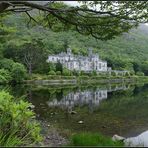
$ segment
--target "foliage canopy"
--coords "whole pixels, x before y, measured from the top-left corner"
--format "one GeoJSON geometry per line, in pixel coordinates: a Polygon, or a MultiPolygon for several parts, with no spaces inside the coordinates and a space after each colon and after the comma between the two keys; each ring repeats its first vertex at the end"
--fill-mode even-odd
{"type": "Polygon", "coordinates": [[[37,23],[42,24],[49,27],[53,29],[58,24],[60,24],[56,30],[64,30],[69,28],[77,30],[80,33],[86,35],[90,35],[98,39],[105,40],[111,39],[123,33],[124,32],[128,32],[132,27],[136,27],[139,23],[144,22],[142,23],[148,22],[148,2],[146,1],[79,1],[81,5],[76,7],[66,5],[62,2],[56,2],[52,1],[45,3],[47,4],[42,3],[38,3],[22,1],[12,1],[10,2],[4,1],[0,3],[0,13],[15,12],[25,12],[30,19],[29,22],[32,20],[37,23]],[[33,8],[37,10],[42,11],[40,17],[36,20],[34,16],[31,16],[33,8]]]}

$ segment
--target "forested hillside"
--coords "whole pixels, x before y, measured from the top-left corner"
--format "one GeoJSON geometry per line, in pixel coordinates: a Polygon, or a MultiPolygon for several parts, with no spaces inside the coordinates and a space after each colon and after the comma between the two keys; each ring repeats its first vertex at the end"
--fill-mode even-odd
{"type": "Polygon", "coordinates": [[[17,62],[20,62],[26,65],[20,56],[24,50],[24,49],[32,47],[35,53],[40,51],[40,54],[34,59],[36,60],[33,72],[40,73],[41,70],[45,71],[45,72],[49,71],[48,66],[45,61],[48,55],[54,53],[58,53],[62,51],[66,51],[67,46],[70,46],[74,54],[79,54],[87,55],[87,48],[92,47],[94,52],[98,53],[101,59],[107,60],[109,66],[110,66],[114,69],[124,70],[129,70],[137,72],[140,71],[145,73],[145,75],[148,75],[148,26],[142,25],[136,29],[131,30],[128,34],[126,33],[123,35],[112,40],[105,41],[101,41],[89,36],[84,36],[72,30],[68,30],[60,32],[58,32],[58,28],[60,27],[60,23],[55,25],[55,32],[34,23],[28,23],[28,19],[26,15],[21,15],[13,14],[4,19],[3,23],[7,26],[8,30],[11,26],[11,33],[0,38],[5,38],[1,44],[1,49],[3,52],[3,58],[10,58],[17,62]],[[38,58],[43,55],[41,53],[46,53],[43,58],[38,58]],[[46,68],[46,70],[41,69],[42,67],[46,68]],[[39,49],[42,48],[42,51],[39,49]],[[45,64],[46,66],[41,65],[45,64]],[[29,46],[26,45],[29,44],[29,46]]]}

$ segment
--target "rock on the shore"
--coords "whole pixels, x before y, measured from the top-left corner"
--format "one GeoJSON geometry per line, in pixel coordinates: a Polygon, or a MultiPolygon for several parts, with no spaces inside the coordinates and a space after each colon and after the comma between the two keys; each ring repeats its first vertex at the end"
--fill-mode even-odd
{"type": "Polygon", "coordinates": [[[85,123],[82,121],[78,121],[79,124],[85,123]]]}
{"type": "Polygon", "coordinates": [[[124,140],[125,146],[132,147],[148,147],[148,131],[146,131],[144,132],[139,135],[135,137],[130,137],[124,140]]]}
{"type": "Polygon", "coordinates": [[[126,139],[123,137],[118,135],[114,135],[112,138],[113,141],[124,141],[126,139]]]}
{"type": "Polygon", "coordinates": [[[112,138],[112,140],[117,141],[123,141],[126,148],[127,147],[148,147],[148,131],[146,131],[144,132],[139,135],[135,137],[132,137],[126,138],[116,135],[115,134],[112,138]]]}

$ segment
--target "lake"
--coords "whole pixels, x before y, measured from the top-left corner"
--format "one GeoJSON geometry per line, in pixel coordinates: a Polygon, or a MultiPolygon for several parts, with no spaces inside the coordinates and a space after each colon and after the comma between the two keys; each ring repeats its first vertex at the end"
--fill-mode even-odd
{"type": "Polygon", "coordinates": [[[128,84],[121,83],[123,84],[109,84],[103,85],[78,86],[76,85],[62,86],[58,85],[54,86],[30,85],[17,85],[12,87],[10,86],[1,86],[0,88],[8,90],[10,93],[16,97],[22,97],[30,102],[35,106],[34,111],[36,112],[38,120],[45,121],[51,125],[63,131],[69,131],[72,133],[76,133],[86,131],[95,132],[99,132],[105,135],[110,136],[117,134],[124,137],[134,137],[148,130],[148,84],[134,84],[126,83],[128,84]]]}

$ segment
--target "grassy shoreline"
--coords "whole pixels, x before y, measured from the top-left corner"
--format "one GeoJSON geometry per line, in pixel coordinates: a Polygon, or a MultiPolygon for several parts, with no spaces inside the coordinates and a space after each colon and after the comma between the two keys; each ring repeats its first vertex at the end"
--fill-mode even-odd
{"type": "Polygon", "coordinates": [[[54,85],[68,85],[73,84],[71,85],[78,84],[99,84],[112,83],[116,83],[133,82],[135,83],[140,82],[145,83],[143,82],[148,82],[148,76],[128,76],[124,77],[120,76],[90,76],[92,77],[86,76],[77,76],[79,77],[73,76],[63,76],[43,75],[35,75],[30,79],[22,81],[25,83],[43,84],[42,85],[46,84],[49,85],[51,84],[54,85]]]}
{"type": "Polygon", "coordinates": [[[120,141],[113,141],[112,138],[105,136],[99,133],[92,133],[88,132],[85,132],[81,133],[72,135],[70,139],[70,143],[67,145],[72,146],[118,146],[123,147],[124,145],[124,143],[120,141]]]}

